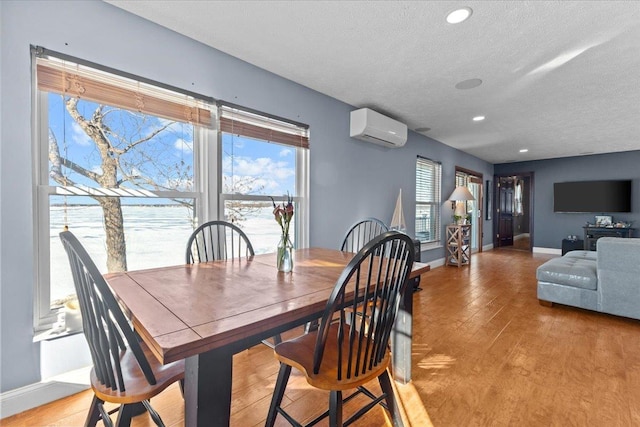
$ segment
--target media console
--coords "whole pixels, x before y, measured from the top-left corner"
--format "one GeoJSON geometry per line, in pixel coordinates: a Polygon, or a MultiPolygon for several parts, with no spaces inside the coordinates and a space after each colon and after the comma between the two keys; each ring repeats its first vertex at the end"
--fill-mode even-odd
{"type": "Polygon", "coordinates": [[[562,255],[564,255],[568,252],[576,250],[584,250],[584,241],[580,239],[574,238],[568,239],[570,238],[567,238],[562,240],[562,255]]]}
{"type": "Polygon", "coordinates": [[[604,237],[610,237],[631,238],[635,229],[627,227],[623,228],[611,227],[584,226],[584,250],[596,251],[596,243],[599,238],[604,237]]]}

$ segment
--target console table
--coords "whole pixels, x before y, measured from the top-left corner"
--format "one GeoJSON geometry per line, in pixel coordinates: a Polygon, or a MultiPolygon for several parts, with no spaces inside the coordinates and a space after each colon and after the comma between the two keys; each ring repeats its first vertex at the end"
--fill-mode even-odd
{"type": "Polygon", "coordinates": [[[635,229],[633,228],[600,227],[592,226],[584,226],[584,250],[596,251],[596,243],[599,238],[604,237],[610,237],[631,238],[635,229]]]}

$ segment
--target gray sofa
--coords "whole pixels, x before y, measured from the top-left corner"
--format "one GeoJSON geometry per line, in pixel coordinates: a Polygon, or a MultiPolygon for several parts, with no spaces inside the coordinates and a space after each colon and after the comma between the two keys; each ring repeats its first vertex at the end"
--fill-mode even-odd
{"type": "Polygon", "coordinates": [[[572,251],[559,258],[552,259],[539,266],[536,273],[538,298],[541,304],[546,305],[558,303],[636,319],[640,319],[640,238],[624,238],[602,237],[597,242],[597,251],[572,251]]]}

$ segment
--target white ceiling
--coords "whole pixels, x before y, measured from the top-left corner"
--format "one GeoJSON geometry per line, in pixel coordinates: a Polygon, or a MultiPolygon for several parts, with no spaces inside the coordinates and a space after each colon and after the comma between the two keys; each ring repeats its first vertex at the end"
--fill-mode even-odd
{"type": "Polygon", "coordinates": [[[431,128],[425,135],[493,163],[498,163],[640,149],[640,1],[185,1],[105,0],[109,3],[262,68],[357,107],[368,107],[406,123],[410,129],[431,128]],[[448,12],[465,5],[474,11],[469,20],[455,26],[444,21],[448,12]],[[475,78],[484,82],[477,88],[461,90],[454,88],[458,82],[475,78]],[[487,116],[483,122],[471,121],[477,115],[487,116]]]}

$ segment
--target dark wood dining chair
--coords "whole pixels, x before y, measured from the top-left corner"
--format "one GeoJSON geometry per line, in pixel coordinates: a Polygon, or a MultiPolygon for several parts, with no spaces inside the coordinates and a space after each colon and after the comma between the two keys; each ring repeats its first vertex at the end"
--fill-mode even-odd
{"type": "Polygon", "coordinates": [[[340,248],[341,251],[354,252],[358,252],[361,248],[375,237],[383,233],[388,231],[388,227],[379,219],[370,217],[361,220],[352,225],[346,233],[340,248]]]}
{"type": "Polygon", "coordinates": [[[118,411],[116,426],[129,426],[133,415],[139,412],[141,403],[157,425],[164,426],[159,414],[151,406],[149,400],[164,390],[170,385],[184,378],[184,360],[164,365],[158,362],[146,345],[139,340],[111,290],[84,248],[70,231],[60,232],[60,238],[67,253],[79,302],[84,333],[88,343],[93,363],[90,379],[94,395],[86,421],[84,426],[95,426],[101,419],[106,426],[112,427],[111,413],[118,411]],[[104,406],[105,402],[121,405],[113,411],[107,412],[104,406]]]}
{"type": "Polygon", "coordinates": [[[249,239],[243,231],[237,226],[231,223],[220,220],[214,220],[205,223],[196,228],[188,239],[186,251],[186,263],[188,264],[218,260],[234,259],[242,257],[249,257],[254,255],[254,249],[249,239]]]}
{"type": "Polygon", "coordinates": [[[403,233],[391,231],[378,236],[364,246],[347,265],[338,279],[327,303],[318,329],[300,337],[280,343],[275,348],[275,354],[280,363],[280,368],[266,423],[270,427],[274,425],[277,415],[281,415],[294,426],[300,426],[281,406],[292,367],[301,370],[310,386],[329,391],[329,409],[307,425],[313,425],[329,415],[330,426],[340,426],[350,424],[379,403],[386,407],[395,425],[400,424],[400,416],[398,412],[388,370],[390,363],[390,336],[414,260],[414,246],[410,237],[403,233]],[[363,394],[372,400],[343,423],[342,409],[343,403],[358,394],[363,394]],[[383,393],[377,397],[363,385],[377,378],[383,393]],[[343,399],[342,391],[355,389],[354,393],[343,399]],[[363,316],[351,316],[356,309],[365,311],[363,316]],[[368,300],[372,304],[360,304],[368,300]]]}
{"type": "MultiPolygon", "coordinates": [[[[367,243],[377,236],[389,230],[385,223],[376,218],[370,217],[361,220],[352,225],[347,232],[340,247],[340,251],[353,252],[357,252],[367,243]]],[[[318,328],[319,320],[316,319],[309,322],[305,325],[305,332],[309,332],[318,328]]]]}

